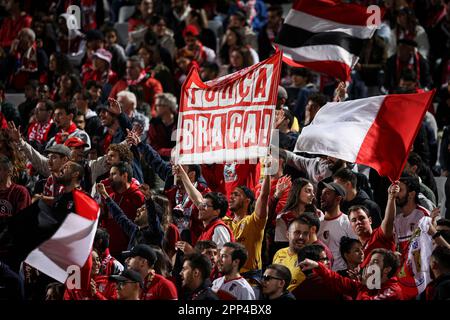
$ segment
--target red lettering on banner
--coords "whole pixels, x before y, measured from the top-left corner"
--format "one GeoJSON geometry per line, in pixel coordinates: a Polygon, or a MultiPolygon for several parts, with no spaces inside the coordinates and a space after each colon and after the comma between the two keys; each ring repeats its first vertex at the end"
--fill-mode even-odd
{"type": "Polygon", "coordinates": [[[241,133],[243,118],[244,111],[240,110],[232,111],[228,113],[227,125],[226,129],[227,129],[226,149],[236,149],[241,147],[239,142],[241,133]]]}
{"type": "Polygon", "coordinates": [[[257,132],[258,132],[260,128],[261,118],[261,112],[259,111],[250,111],[252,112],[247,112],[245,115],[244,128],[243,139],[242,143],[243,147],[257,146],[257,132]]]}

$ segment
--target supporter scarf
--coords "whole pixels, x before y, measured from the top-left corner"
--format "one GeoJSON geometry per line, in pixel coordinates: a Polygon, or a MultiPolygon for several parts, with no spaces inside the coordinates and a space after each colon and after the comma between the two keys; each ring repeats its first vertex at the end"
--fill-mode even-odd
{"type": "Polygon", "coordinates": [[[44,187],[43,193],[45,196],[56,197],[64,192],[64,188],[62,185],[58,185],[54,179],[53,175],[50,175],[47,179],[45,184],[44,187]]]}
{"type": "Polygon", "coordinates": [[[136,80],[128,79],[126,81],[128,86],[135,85],[139,84],[140,83],[145,79],[147,78],[147,73],[145,69],[143,70],[142,70],[140,74],[136,80]]]}
{"type": "Polygon", "coordinates": [[[53,119],[51,119],[45,123],[33,122],[30,126],[28,130],[27,137],[29,141],[33,140],[38,142],[42,144],[47,141],[48,134],[53,123],[53,119]]]}
{"type": "MultiPolygon", "coordinates": [[[[65,141],[62,141],[62,130],[60,130],[55,136],[55,140],[57,144],[61,144],[65,141]]],[[[65,133],[71,134],[76,131],[77,127],[76,127],[75,123],[71,122],[71,123],[68,129],[65,133]]]]}

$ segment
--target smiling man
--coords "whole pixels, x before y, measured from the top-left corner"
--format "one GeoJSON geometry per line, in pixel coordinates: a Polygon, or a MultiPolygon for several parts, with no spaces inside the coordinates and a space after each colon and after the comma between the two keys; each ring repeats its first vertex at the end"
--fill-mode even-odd
{"type": "Polygon", "coordinates": [[[292,277],[291,281],[287,289],[291,291],[299,285],[305,278],[305,276],[301,270],[297,265],[298,255],[297,257],[297,252],[307,244],[310,240],[310,227],[302,218],[297,218],[291,222],[288,228],[287,236],[289,241],[289,246],[285,248],[278,250],[274,256],[273,263],[283,265],[289,269],[292,277]]]}

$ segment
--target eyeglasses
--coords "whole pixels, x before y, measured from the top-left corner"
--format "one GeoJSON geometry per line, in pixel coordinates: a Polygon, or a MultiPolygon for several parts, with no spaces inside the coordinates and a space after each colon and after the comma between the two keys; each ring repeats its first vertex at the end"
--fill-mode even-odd
{"type": "Polygon", "coordinates": [[[283,279],[275,277],[268,275],[263,275],[262,278],[263,281],[269,281],[273,279],[279,280],[283,280],[283,279]]]}
{"type": "Polygon", "coordinates": [[[318,259],[318,261],[320,261],[329,262],[329,258],[326,257],[318,259]]]}
{"type": "Polygon", "coordinates": [[[205,210],[209,207],[213,207],[212,208],[215,206],[211,205],[208,204],[204,202],[202,203],[201,203],[196,207],[201,210],[205,210]]]}

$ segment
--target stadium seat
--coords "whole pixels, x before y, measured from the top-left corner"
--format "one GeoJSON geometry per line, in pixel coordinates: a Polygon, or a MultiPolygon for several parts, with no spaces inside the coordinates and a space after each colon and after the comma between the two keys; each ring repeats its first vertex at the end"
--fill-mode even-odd
{"type": "Polygon", "coordinates": [[[6,93],[5,95],[5,99],[6,101],[11,103],[16,107],[20,104],[26,100],[25,94],[23,93],[6,93]]]}
{"type": "Polygon", "coordinates": [[[116,22],[118,23],[115,23],[114,27],[117,31],[119,39],[119,43],[125,48],[128,42],[128,23],[124,22],[125,23],[116,22]]]}
{"type": "Polygon", "coordinates": [[[124,6],[120,8],[118,20],[119,23],[123,23],[127,21],[133,15],[135,11],[135,7],[134,5],[132,6],[124,6]]]}

